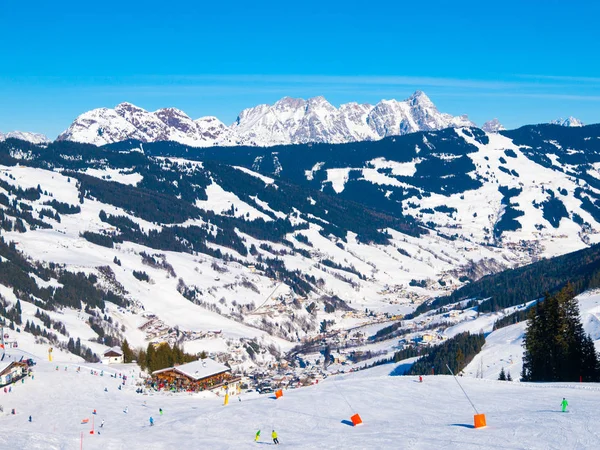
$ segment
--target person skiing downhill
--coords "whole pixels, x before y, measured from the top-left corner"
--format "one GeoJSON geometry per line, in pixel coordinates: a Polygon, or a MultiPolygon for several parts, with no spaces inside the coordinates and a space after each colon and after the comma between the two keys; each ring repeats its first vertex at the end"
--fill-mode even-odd
{"type": "Polygon", "coordinates": [[[123,411],[124,413],[128,413],[128,408],[127,405],[123,411]]]}
{"type": "Polygon", "coordinates": [[[255,437],[255,442],[259,442],[257,441],[259,440],[261,431],[259,430],[258,430],[255,437]]]}
{"type": "Polygon", "coordinates": [[[104,418],[101,422],[100,428],[102,428],[105,422],[104,418]]]}
{"type": "Polygon", "coordinates": [[[150,426],[153,426],[154,425],[154,421],[153,417],[151,417],[149,418],[150,426]]]}
{"type": "Polygon", "coordinates": [[[568,404],[567,400],[564,397],[561,403],[562,408],[562,412],[567,412],[567,408],[568,404]]]}
{"type": "Polygon", "coordinates": [[[279,444],[277,432],[276,434],[275,430],[272,430],[272,438],[275,445],[277,445],[279,444]]]}

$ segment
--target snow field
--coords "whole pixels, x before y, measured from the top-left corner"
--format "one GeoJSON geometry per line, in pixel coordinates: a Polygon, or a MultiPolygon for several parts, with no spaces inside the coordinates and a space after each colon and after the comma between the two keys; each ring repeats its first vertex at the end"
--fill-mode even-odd
{"type": "Polygon", "coordinates": [[[600,417],[597,407],[600,397],[600,386],[585,384],[523,384],[464,378],[459,379],[480,413],[486,414],[488,428],[472,429],[474,411],[451,376],[425,376],[422,384],[416,378],[388,376],[395,366],[388,365],[341,377],[330,377],[317,385],[284,392],[283,398],[274,400],[272,395],[242,394],[240,403],[234,395],[226,407],[222,405],[224,399],[213,394],[181,395],[158,394],[145,396],[135,393],[132,384],[118,391],[119,379],[91,375],[86,366],[79,374],[71,364],[65,373],[63,364],[56,372],[54,364],[41,361],[34,368],[35,379],[16,384],[11,394],[0,393],[0,401],[4,408],[4,415],[0,416],[0,448],[65,449],[78,447],[83,432],[83,449],[164,449],[181,448],[246,449],[270,443],[270,431],[275,428],[284,447],[308,449],[382,449],[391,448],[426,449],[438,448],[457,449],[518,449],[599,448],[600,436],[596,424],[600,417]],[[350,416],[359,412],[364,424],[358,427],[349,426],[350,416]],[[564,396],[569,402],[569,414],[560,413],[560,402],[564,396]],[[89,435],[94,408],[95,430],[101,434],[89,435]],[[259,428],[261,432],[260,444],[254,443],[254,435],[259,428]],[[155,421],[155,427],[148,426],[151,415],[155,421]],[[90,419],[89,424],[80,424],[85,417],[90,419]],[[158,415],[158,407],[164,410],[164,416],[158,415]],[[17,415],[9,415],[12,408],[16,409],[17,415]],[[29,414],[34,421],[28,423],[29,414]],[[99,428],[102,419],[106,424],[99,428]]]}

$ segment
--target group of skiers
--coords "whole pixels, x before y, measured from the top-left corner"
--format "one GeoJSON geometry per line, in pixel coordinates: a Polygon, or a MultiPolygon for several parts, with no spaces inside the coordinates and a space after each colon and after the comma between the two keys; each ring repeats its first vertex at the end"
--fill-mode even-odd
{"type": "MultiPolygon", "coordinates": [[[[152,416],[149,418],[150,426],[153,426],[154,424],[154,420],[152,416]]],[[[163,412],[162,408],[159,408],[159,413],[162,417],[163,414],[163,412]]],[[[145,404],[144,405],[145,407],[145,404]]]]}
{"type": "MultiPolygon", "coordinates": [[[[271,435],[274,444],[277,445],[279,444],[278,435],[273,428],[271,435]]],[[[258,430],[255,436],[255,442],[258,442],[260,438],[261,430],[258,430]]]]}

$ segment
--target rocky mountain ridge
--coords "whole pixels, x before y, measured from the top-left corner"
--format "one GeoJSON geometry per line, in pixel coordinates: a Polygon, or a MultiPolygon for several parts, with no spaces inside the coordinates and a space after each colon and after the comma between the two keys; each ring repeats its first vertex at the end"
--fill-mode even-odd
{"type": "Polygon", "coordinates": [[[11,138],[17,139],[35,144],[45,144],[51,142],[49,138],[43,134],[30,132],[12,131],[13,132],[4,133],[0,132],[0,142],[5,140],[11,138]]]}
{"type": "Polygon", "coordinates": [[[216,118],[210,116],[193,120],[182,111],[174,108],[166,108],[150,112],[129,103],[121,103],[113,109],[99,108],[80,115],[57,139],[102,145],[132,139],[144,142],[173,141],[197,147],[249,145],[254,146],[270,146],[284,144],[319,143],[337,143],[378,140],[388,136],[402,135],[418,131],[429,131],[452,127],[475,126],[466,115],[456,116],[440,112],[429,98],[420,90],[404,101],[383,100],[375,105],[348,103],[336,108],[323,97],[314,97],[307,100],[285,97],[271,105],[265,104],[243,110],[233,124],[228,127],[216,118]]]}

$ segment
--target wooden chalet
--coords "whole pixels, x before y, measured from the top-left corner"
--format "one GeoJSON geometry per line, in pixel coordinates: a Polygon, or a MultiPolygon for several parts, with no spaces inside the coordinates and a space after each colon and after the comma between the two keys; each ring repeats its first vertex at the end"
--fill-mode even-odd
{"type": "Polygon", "coordinates": [[[169,389],[193,391],[208,390],[212,390],[222,388],[234,389],[240,381],[240,377],[234,377],[231,373],[231,369],[227,366],[209,358],[196,361],[159,370],[152,372],[152,376],[155,382],[164,389],[169,389]]]}
{"type": "Polygon", "coordinates": [[[28,365],[24,362],[14,361],[9,362],[0,362],[0,387],[8,385],[14,382],[19,380],[27,375],[28,371],[28,365]]]}
{"type": "Polygon", "coordinates": [[[122,364],[124,361],[124,356],[122,351],[120,347],[113,347],[104,352],[103,357],[106,363],[111,364],[122,364]]]}

